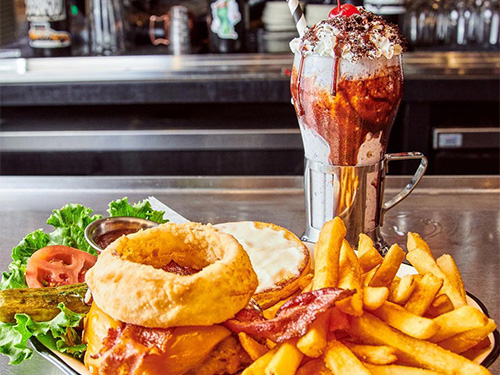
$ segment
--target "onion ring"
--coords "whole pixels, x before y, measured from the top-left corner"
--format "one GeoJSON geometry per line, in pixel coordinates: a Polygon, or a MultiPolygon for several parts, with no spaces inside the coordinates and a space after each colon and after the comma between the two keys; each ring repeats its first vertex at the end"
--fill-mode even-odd
{"type": "Polygon", "coordinates": [[[192,325],[207,326],[223,322],[231,318],[248,304],[258,285],[258,280],[247,254],[235,238],[219,231],[212,226],[194,223],[178,224],[167,223],[156,227],[121,237],[106,248],[100,255],[95,265],[86,273],[86,281],[98,306],[113,318],[123,322],[149,327],[166,328],[192,325]],[[181,266],[186,266],[201,270],[194,274],[185,276],[167,272],[161,268],[173,260],[181,266]]]}

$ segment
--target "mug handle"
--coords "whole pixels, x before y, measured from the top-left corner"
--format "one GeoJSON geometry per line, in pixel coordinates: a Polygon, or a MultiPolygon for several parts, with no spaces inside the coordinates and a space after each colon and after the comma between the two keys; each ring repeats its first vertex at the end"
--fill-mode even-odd
{"type": "Polygon", "coordinates": [[[149,32],[151,43],[156,46],[161,44],[164,45],[169,45],[170,43],[167,32],[170,24],[170,14],[165,14],[160,16],[151,15],[149,21],[149,32]],[[156,38],[154,32],[156,23],[164,22],[165,38],[156,38]]]}
{"type": "Polygon", "coordinates": [[[413,160],[420,160],[420,163],[415,173],[412,177],[411,181],[396,195],[382,205],[381,213],[380,218],[380,225],[383,226],[383,218],[386,212],[395,206],[406,198],[415,188],[422,178],[425,173],[428,164],[428,160],[425,155],[419,152],[404,152],[402,153],[386,154],[385,159],[387,162],[385,167],[387,173],[388,166],[390,161],[413,160]]]}

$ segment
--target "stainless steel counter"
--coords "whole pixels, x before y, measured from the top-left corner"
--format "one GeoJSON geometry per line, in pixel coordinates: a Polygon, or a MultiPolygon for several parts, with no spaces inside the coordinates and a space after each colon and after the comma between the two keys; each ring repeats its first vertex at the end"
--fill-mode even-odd
{"type": "MultiPolygon", "coordinates": [[[[92,104],[201,103],[290,102],[289,77],[293,56],[286,54],[190,55],[180,56],[159,55],[151,56],[127,56],[7,59],[0,60],[0,100],[4,106],[73,105],[92,104]]],[[[500,56],[493,52],[409,52],[404,55],[403,62],[405,78],[405,100],[431,101],[436,100],[495,100],[498,96],[498,85],[500,70],[500,56]]]]}
{"type": "MultiPolygon", "coordinates": [[[[206,178],[200,177],[174,178],[108,177],[67,177],[61,178],[41,177],[0,177],[0,269],[5,270],[10,260],[11,249],[28,233],[40,227],[49,229],[45,222],[53,210],[73,201],[91,207],[98,213],[104,214],[109,201],[126,196],[133,202],[153,195],[185,216],[195,221],[215,223],[238,220],[257,220],[273,222],[288,228],[300,236],[304,223],[304,203],[301,177],[206,178]]],[[[436,257],[446,252],[452,255],[461,271],[468,291],[478,297],[487,307],[494,320],[500,321],[500,297],[499,293],[500,275],[500,177],[426,177],[413,194],[405,201],[387,214],[383,234],[389,243],[405,243],[404,234],[409,231],[418,232],[428,241],[436,257]]],[[[35,354],[33,359],[17,367],[9,366],[5,357],[0,358],[0,374],[8,375],[29,374],[61,374],[58,370],[35,354]]],[[[408,180],[404,177],[389,177],[387,183],[386,196],[394,195],[408,180]]],[[[498,360],[490,369],[494,375],[499,373],[500,366],[498,360]]]]}
{"type": "MultiPolygon", "coordinates": [[[[291,68],[293,60],[293,54],[281,53],[283,54],[244,54],[222,55],[189,55],[177,56],[165,55],[89,57],[0,59],[0,84],[78,82],[140,81],[174,81],[240,79],[244,80],[273,79],[289,80],[284,71],[291,68]]],[[[420,79],[482,79],[497,78],[500,73],[500,56],[493,52],[409,52],[404,54],[404,72],[407,80],[420,79]]]]}

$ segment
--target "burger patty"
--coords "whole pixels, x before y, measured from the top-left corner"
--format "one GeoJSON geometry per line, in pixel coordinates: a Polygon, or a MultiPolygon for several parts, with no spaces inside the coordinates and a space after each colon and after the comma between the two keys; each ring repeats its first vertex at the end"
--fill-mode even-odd
{"type": "Polygon", "coordinates": [[[212,351],[204,362],[195,368],[186,373],[185,375],[218,375],[235,374],[253,362],[240,344],[238,339],[233,336],[229,336],[218,344],[212,351]]]}

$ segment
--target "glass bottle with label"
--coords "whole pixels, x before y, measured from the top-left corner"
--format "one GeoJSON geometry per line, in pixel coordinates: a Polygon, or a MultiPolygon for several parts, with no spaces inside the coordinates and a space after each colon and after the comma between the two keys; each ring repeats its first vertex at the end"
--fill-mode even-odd
{"type": "Polygon", "coordinates": [[[247,2],[243,0],[209,0],[208,18],[209,36],[209,41],[210,51],[216,53],[230,53],[243,52],[245,47],[245,32],[247,21],[247,2]]]}
{"type": "Polygon", "coordinates": [[[25,0],[26,6],[26,14],[29,25],[29,43],[37,57],[46,57],[67,56],[71,55],[71,39],[69,19],[65,0],[25,0]]]}

